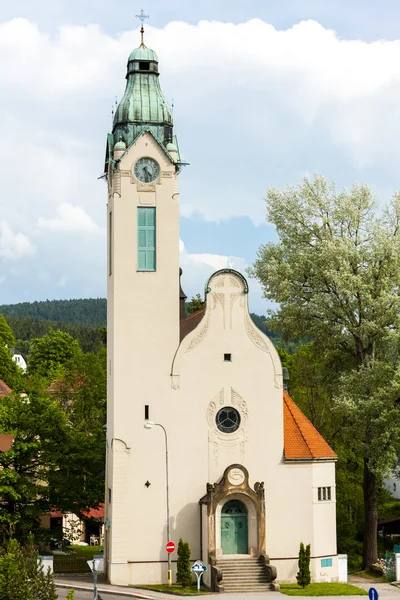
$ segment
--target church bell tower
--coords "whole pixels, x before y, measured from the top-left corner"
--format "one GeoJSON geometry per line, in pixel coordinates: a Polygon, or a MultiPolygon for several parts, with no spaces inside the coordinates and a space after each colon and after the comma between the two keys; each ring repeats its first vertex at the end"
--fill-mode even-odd
{"type": "Polygon", "coordinates": [[[142,43],[128,57],[125,92],[115,112],[112,132],[107,137],[105,168],[108,186],[107,227],[107,362],[108,378],[107,401],[107,452],[105,526],[105,553],[108,578],[113,583],[127,585],[130,579],[130,551],[134,541],[143,548],[146,544],[146,536],[141,534],[139,524],[141,508],[146,501],[145,473],[141,473],[141,454],[144,436],[143,422],[150,409],[165,399],[164,390],[170,387],[171,362],[179,343],[179,209],[178,176],[182,164],[177,139],[173,132],[172,111],[161,90],[157,54],[144,45],[142,25],[142,43]]]}

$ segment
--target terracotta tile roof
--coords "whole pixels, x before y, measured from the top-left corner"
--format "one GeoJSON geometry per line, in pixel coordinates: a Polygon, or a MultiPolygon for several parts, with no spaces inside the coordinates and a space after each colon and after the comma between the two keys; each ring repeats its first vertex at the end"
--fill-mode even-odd
{"type": "Polygon", "coordinates": [[[337,455],[305,416],[300,409],[285,391],[283,391],[284,413],[284,449],[285,459],[290,460],[299,460],[304,459],[308,460],[321,459],[336,459],[337,455]]]}
{"type": "Polygon", "coordinates": [[[10,450],[14,440],[14,436],[13,435],[5,434],[0,434],[0,452],[2,453],[7,452],[10,450]]]}
{"type": "Polygon", "coordinates": [[[0,398],[7,396],[11,393],[11,388],[0,379],[0,398]]]}
{"type": "Polygon", "coordinates": [[[180,342],[199,324],[203,317],[206,309],[200,309],[200,310],[181,320],[180,323],[180,342]]]}
{"type": "Polygon", "coordinates": [[[88,518],[99,519],[104,518],[104,505],[102,502],[97,509],[91,508],[87,512],[83,512],[82,515],[88,518]]]}

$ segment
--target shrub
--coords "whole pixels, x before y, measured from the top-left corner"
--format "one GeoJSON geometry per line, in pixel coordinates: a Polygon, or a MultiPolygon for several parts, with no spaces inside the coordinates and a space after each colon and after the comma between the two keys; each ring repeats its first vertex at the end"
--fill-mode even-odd
{"type": "Polygon", "coordinates": [[[303,588],[310,584],[311,580],[310,565],[310,543],[305,548],[302,542],[300,544],[298,566],[299,570],[296,576],[297,581],[299,586],[303,588]]]}
{"type": "Polygon", "coordinates": [[[183,542],[182,538],[180,538],[178,545],[177,575],[176,578],[178,583],[184,588],[192,583],[192,575],[190,569],[190,559],[191,553],[189,545],[187,542],[183,542]]]}

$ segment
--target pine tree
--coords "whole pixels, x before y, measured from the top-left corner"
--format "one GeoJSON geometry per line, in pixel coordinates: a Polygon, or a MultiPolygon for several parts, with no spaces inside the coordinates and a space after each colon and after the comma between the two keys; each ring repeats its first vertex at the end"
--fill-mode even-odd
{"type": "Polygon", "coordinates": [[[310,544],[305,548],[303,543],[301,541],[299,552],[298,566],[299,570],[296,576],[297,581],[299,586],[303,587],[303,588],[310,584],[311,580],[310,565],[310,544]]]}
{"type": "Polygon", "coordinates": [[[187,542],[183,542],[182,538],[180,538],[178,545],[177,575],[176,578],[178,583],[184,588],[192,583],[192,575],[190,569],[190,559],[191,553],[189,545],[187,542]]]}
{"type": "Polygon", "coordinates": [[[30,588],[27,567],[25,558],[22,553],[20,545],[15,539],[11,539],[8,543],[6,551],[0,558],[0,579],[1,583],[0,594],[0,600],[35,600],[30,588]]]}

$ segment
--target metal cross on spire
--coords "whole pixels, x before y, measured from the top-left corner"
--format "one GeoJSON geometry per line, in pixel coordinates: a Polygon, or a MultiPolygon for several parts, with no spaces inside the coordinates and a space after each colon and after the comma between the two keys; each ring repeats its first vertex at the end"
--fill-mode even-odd
{"type": "Polygon", "coordinates": [[[150,17],[147,15],[145,15],[143,10],[142,8],[140,14],[134,16],[139,19],[140,19],[142,24],[140,32],[141,32],[141,45],[144,46],[143,33],[144,35],[144,23],[145,19],[147,19],[150,17]]]}

